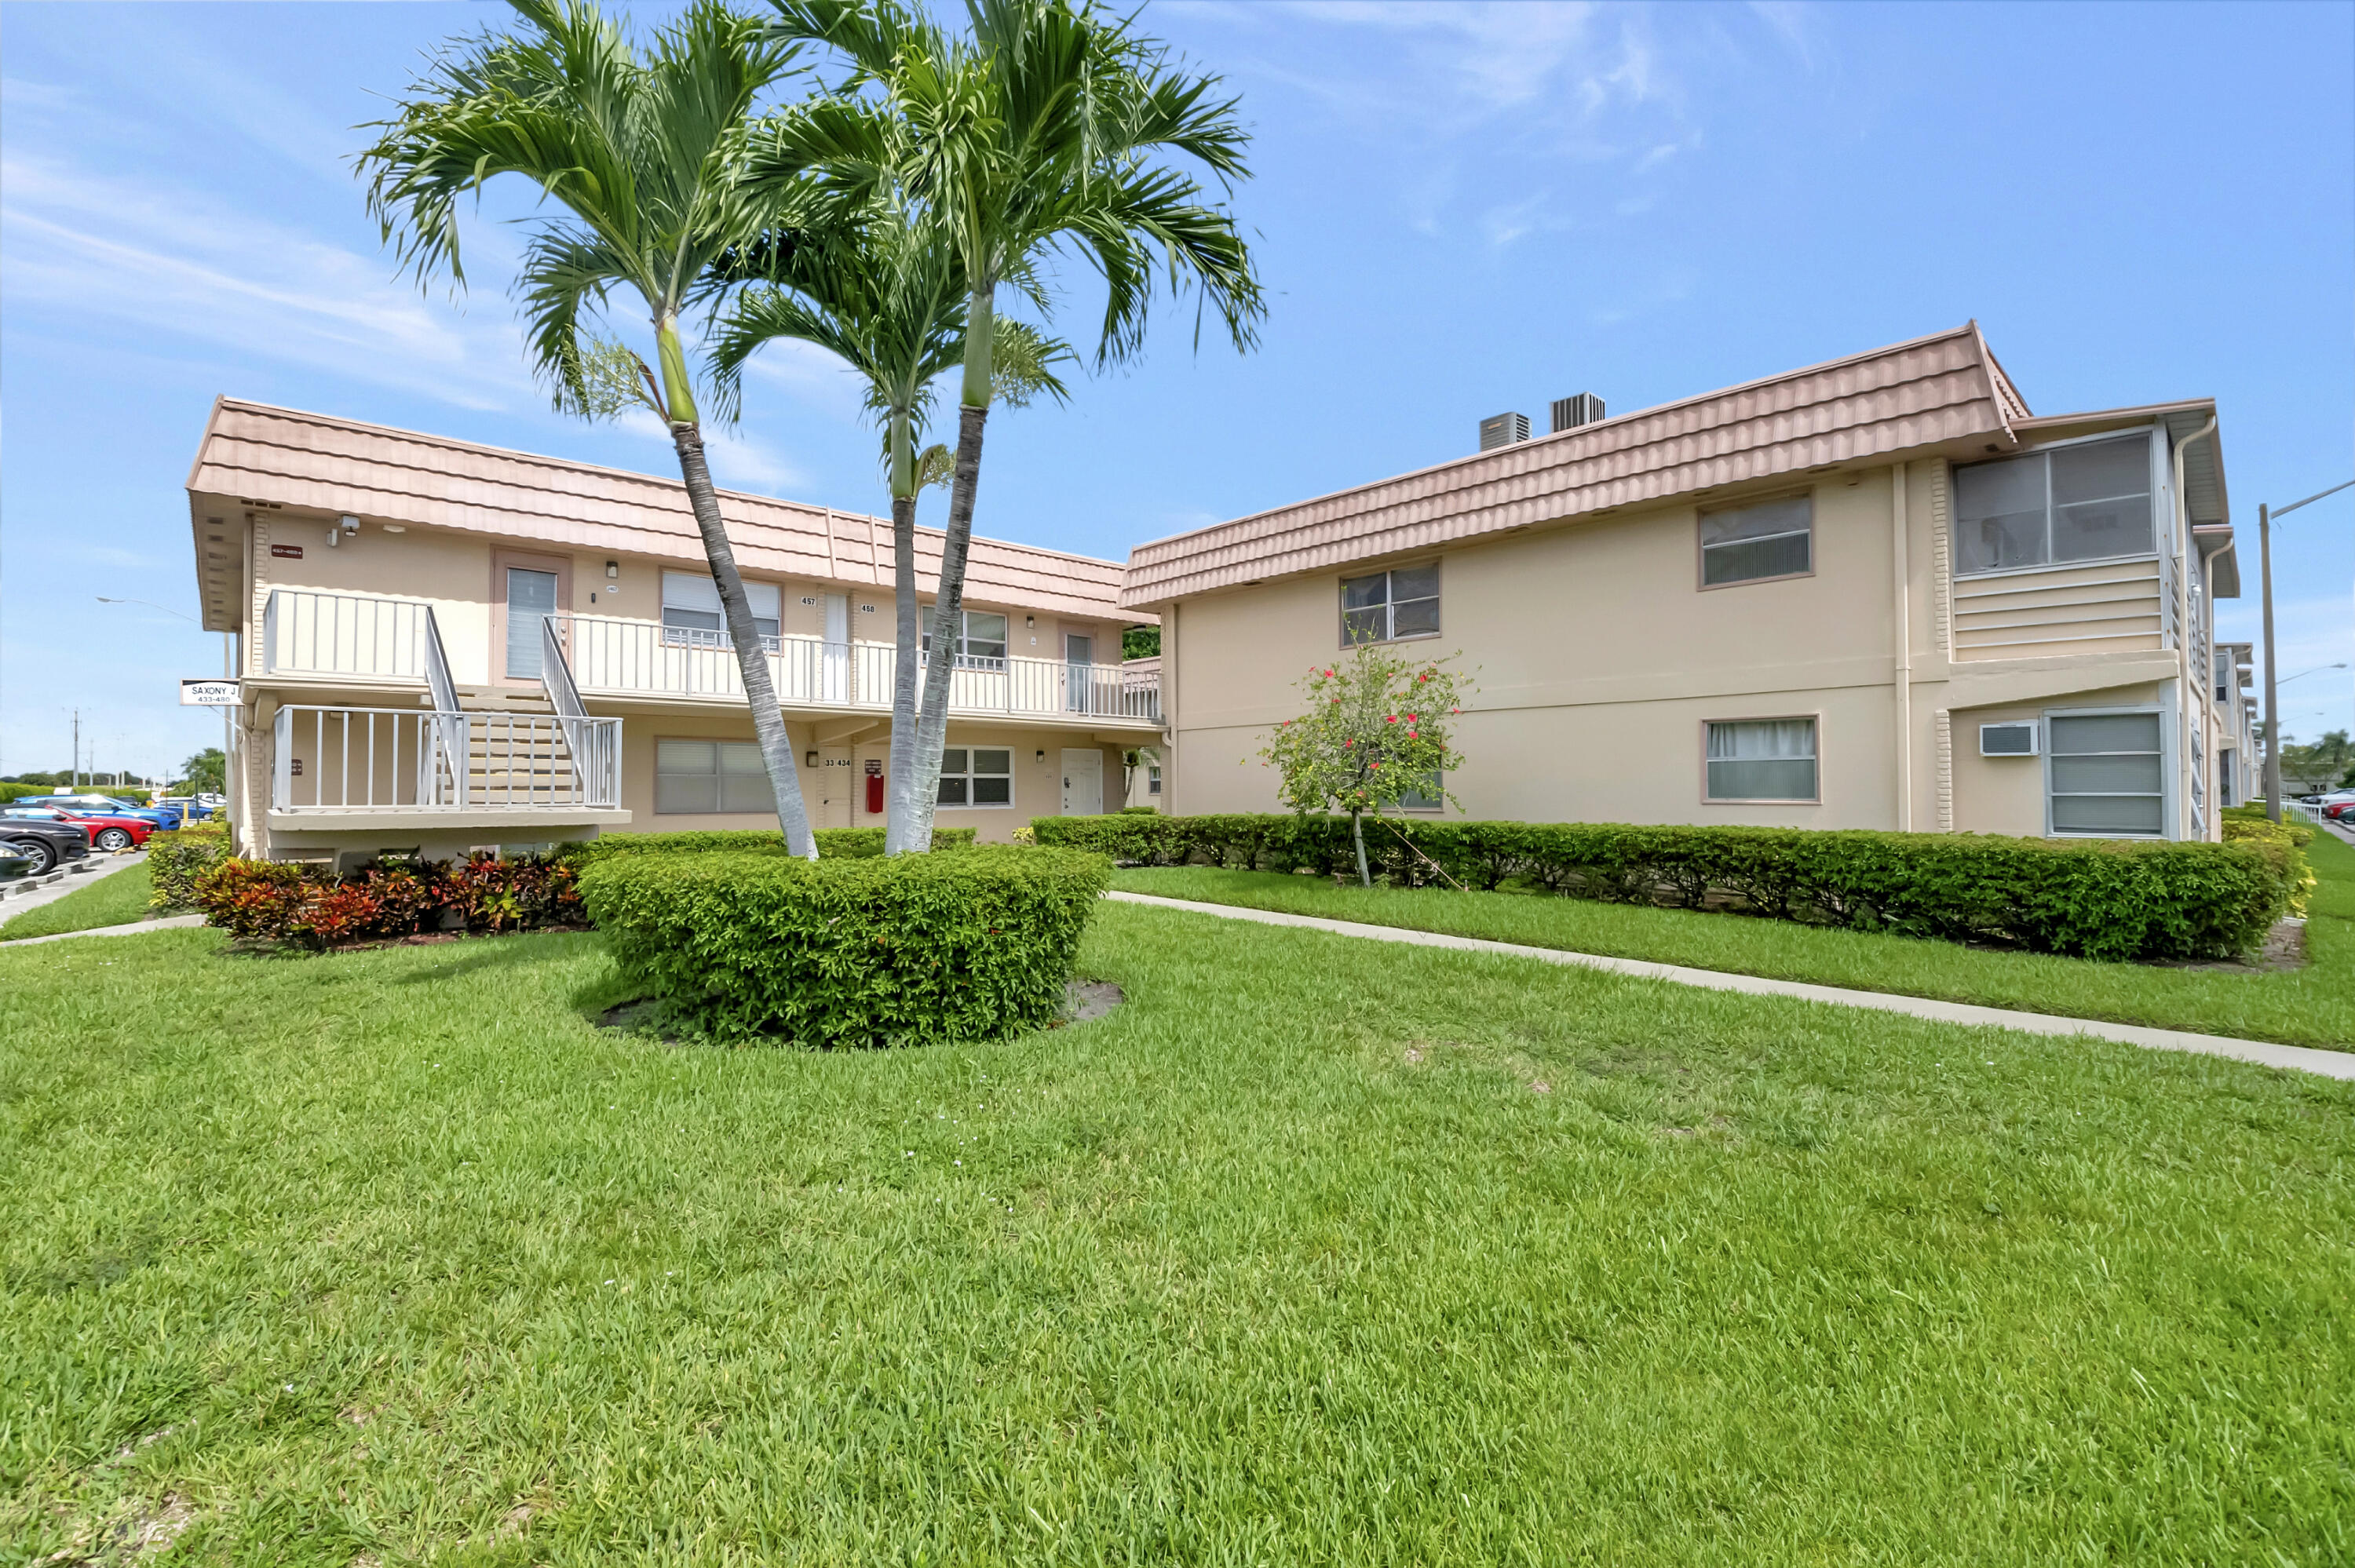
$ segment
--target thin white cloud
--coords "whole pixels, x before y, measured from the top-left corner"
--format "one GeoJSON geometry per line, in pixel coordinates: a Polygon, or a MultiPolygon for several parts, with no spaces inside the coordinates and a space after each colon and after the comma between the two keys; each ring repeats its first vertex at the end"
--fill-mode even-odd
{"type": "Polygon", "coordinates": [[[503,305],[494,319],[462,313],[391,278],[389,263],[188,194],[161,190],[37,157],[12,155],[0,162],[0,207],[12,308],[87,323],[107,321],[163,341],[191,339],[437,397],[469,409],[505,408],[538,398],[523,363],[519,335],[503,305]]]}

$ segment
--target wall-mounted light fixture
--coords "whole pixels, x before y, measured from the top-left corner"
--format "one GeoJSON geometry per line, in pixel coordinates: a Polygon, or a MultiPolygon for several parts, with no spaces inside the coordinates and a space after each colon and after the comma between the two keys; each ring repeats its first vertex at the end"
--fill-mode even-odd
{"type": "Polygon", "coordinates": [[[358,530],[358,518],[346,514],[330,525],[327,542],[331,547],[338,546],[344,536],[357,534],[358,530]]]}
{"type": "Polygon", "coordinates": [[[805,765],[814,768],[818,765],[818,753],[813,748],[805,753],[805,765]]]}
{"type": "Polygon", "coordinates": [[[1036,629],[1036,620],[1034,615],[1026,615],[1025,621],[1026,629],[1036,629]]]}
{"type": "Polygon", "coordinates": [[[1035,752],[1035,761],[1043,765],[1047,755],[1043,749],[1039,749],[1035,752]]]}
{"type": "Polygon", "coordinates": [[[405,533],[406,529],[405,525],[395,524],[380,524],[381,531],[388,534],[398,535],[405,533]]]}
{"type": "Polygon", "coordinates": [[[618,562],[609,560],[605,564],[604,576],[610,579],[617,578],[619,574],[618,562]]]}

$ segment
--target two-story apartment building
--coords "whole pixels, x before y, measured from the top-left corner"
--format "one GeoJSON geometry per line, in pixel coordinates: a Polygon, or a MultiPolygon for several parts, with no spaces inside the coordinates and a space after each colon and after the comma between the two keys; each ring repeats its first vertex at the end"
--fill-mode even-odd
{"type": "MultiPolygon", "coordinates": [[[[481,846],[543,845],[612,832],[773,826],[773,806],[736,662],[682,485],[672,481],[228,398],[217,402],[186,485],[205,627],[232,634],[240,685],[230,781],[242,853],[351,862],[392,850],[445,858],[481,846]]],[[[1001,841],[1035,815],[1118,809],[1124,789],[1123,752],[1159,739],[1157,674],[1122,666],[1118,564],[977,537],[973,545],[937,821],[1001,841]]],[[[880,825],[895,662],[892,535],[889,520],[726,492],[720,503],[762,633],[812,819],[817,826],[880,825]]],[[[918,574],[929,602],[941,535],[920,530],[918,574]]]]}
{"type": "Polygon", "coordinates": [[[2252,758],[2237,662],[2211,661],[2213,599],[2239,593],[2215,410],[2207,398],[2065,415],[2034,416],[1973,325],[1631,414],[1601,418],[1593,398],[1564,398],[1552,433],[1531,440],[1518,415],[1486,422],[1479,454],[1135,547],[1120,602],[1161,620],[1164,807],[1185,813],[1276,809],[1276,779],[1255,760],[1271,727],[1300,708],[1295,679],[1361,639],[1458,657],[1478,687],[1455,732],[1464,764],[1447,781],[1473,818],[1688,822],[2171,838],[2213,836],[2216,803],[2246,798],[2252,758]]]}

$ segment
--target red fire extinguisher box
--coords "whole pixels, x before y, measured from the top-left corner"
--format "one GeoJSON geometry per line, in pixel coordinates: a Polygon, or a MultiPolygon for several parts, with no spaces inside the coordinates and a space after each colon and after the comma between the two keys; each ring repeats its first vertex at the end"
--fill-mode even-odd
{"type": "Polygon", "coordinates": [[[881,761],[870,758],[865,764],[865,809],[869,815],[880,815],[885,811],[884,781],[881,761]]]}

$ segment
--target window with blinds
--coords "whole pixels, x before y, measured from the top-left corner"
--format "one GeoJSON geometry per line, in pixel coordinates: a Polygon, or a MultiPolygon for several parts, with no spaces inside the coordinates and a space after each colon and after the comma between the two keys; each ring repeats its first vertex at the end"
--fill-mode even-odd
{"type": "Polygon", "coordinates": [[[1816,721],[1811,717],[1710,722],[1706,726],[1706,799],[1713,802],[1815,801],[1818,797],[1816,721]]]}
{"type": "Polygon", "coordinates": [[[2049,807],[2051,830],[2055,834],[2111,837],[2158,837],[2164,834],[2165,782],[2162,715],[2157,711],[2049,716],[2049,807]]]}
{"type": "Polygon", "coordinates": [[[1774,498],[1735,508],[1701,512],[1699,520],[1701,587],[1710,588],[1805,576],[1812,572],[1812,496],[1797,495],[1774,498]]]}
{"type": "Polygon", "coordinates": [[[2072,444],[1998,461],[1960,466],[1954,471],[1957,576],[2148,554],[2154,551],[2152,493],[2153,443],[2148,433],[2139,431],[2126,438],[2072,444]]]}
{"type": "MultiPolygon", "coordinates": [[[[727,632],[717,582],[708,575],[665,570],[662,576],[662,621],[666,630],[665,641],[672,645],[724,648],[732,646],[727,632]]],[[[775,652],[780,645],[782,596],[777,584],[747,580],[744,584],[755,627],[767,652],[775,652]]]]}
{"type": "Polygon", "coordinates": [[[776,809],[774,796],[758,745],[750,742],[657,738],[655,749],[655,813],[660,814],[773,814],[776,809]]]}

